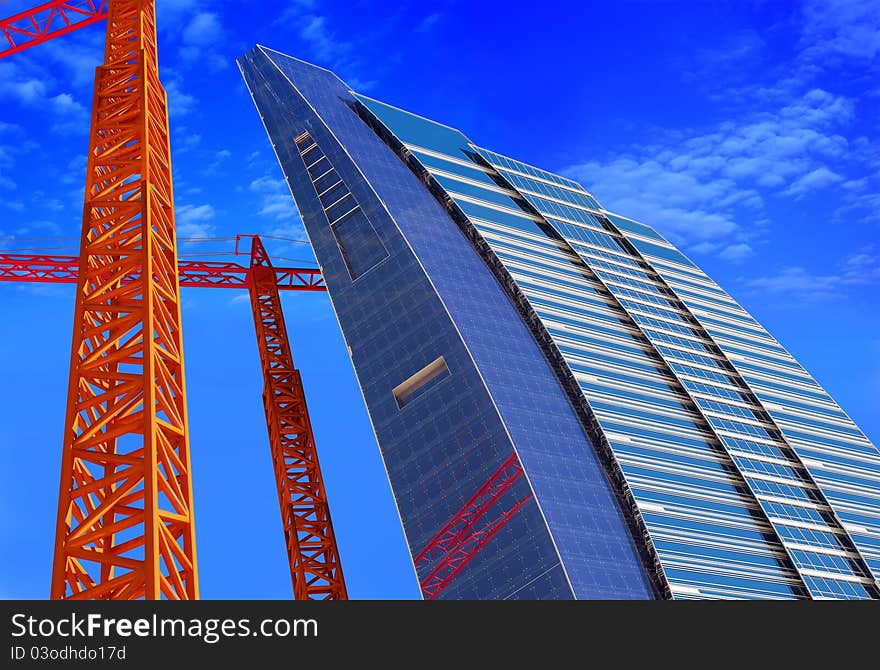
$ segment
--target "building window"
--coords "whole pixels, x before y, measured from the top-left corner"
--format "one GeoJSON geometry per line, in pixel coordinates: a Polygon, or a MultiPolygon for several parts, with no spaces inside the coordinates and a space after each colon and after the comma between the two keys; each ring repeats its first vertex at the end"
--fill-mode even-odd
{"type": "Polygon", "coordinates": [[[383,261],[389,255],[374,228],[349,189],[317,144],[308,133],[301,133],[295,141],[349,274],[353,281],[383,261]]]}
{"type": "Polygon", "coordinates": [[[401,409],[413,400],[427,392],[450,374],[444,358],[440,356],[410,377],[394,388],[392,392],[398,405],[401,409]]]}

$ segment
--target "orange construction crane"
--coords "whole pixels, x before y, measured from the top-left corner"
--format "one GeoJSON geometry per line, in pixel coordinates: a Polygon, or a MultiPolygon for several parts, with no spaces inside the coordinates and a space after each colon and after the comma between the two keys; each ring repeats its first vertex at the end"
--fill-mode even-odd
{"type": "Polygon", "coordinates": [[[198,583],[173,199],[166,92],[159,83],[154,0],[116,0],[109,3],[104,65],[97,70],[95,84],[66,419],[51,598],[120,599],[198,599],[198,583]]]}
{"type": "MultiPolygon", "coordinates": [[[[96,70],[83,223],[77,271],[74,327],[51,592],[52,599],[198,599],[198,581],[180,307],[180,283],[173,199],[167,96],[158,76],[155,0],[51,1],[0,22],[0,59],[107,17],[104,64],[96,70]]],[[[256,237],[248,276],[264,374],[266,414],[296,598],[345,599],[346,593],[299,375],[293,365],[278,296],[277,276],[256,237]]]]}

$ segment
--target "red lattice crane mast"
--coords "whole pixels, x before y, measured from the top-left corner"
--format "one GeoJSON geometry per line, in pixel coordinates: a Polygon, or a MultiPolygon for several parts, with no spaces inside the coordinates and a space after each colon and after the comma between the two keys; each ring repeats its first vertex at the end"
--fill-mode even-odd
{"type": "MultiPolygon", "coordinates": [[[[0,22],[0,59],[107,17],[104,64],[96,70],[83,221],[79,257],[0,255],[0,280],[77,283],[74,326],[51,591],[52,599],[193,599],[199,597],[180,306],[180,285],[241,287],[241,266],[220,263],[178,264],[167,99],[158,75],[155,0],[76,1],[49,2],[0,22]]],[[[266,412],[296,598],[345,599],[346,593],[298,372],[293,367],[278,296],[279,288],[319,290],[324,286],[315,271],[273,269],[257,237],[244,284],[250,288],[265,379],[266,412]]]]}
{"type": "Polygon", "coordinates": [[[249,290],[264,379],[263,399],[290,568],[296,599],[347,599],[338,552],[300,374],[294,365],[283,315],[275,270],[259,238],[254,236],[252,243],[249,290]]]}

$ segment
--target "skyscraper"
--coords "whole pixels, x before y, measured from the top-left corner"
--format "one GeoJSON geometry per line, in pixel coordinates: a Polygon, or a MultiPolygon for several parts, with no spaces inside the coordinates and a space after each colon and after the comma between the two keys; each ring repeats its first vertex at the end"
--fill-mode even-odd
{"type": "Polygon", "coordinates": [[[651,227],[605,209],[579,183],[480,147],[457,130],[358,94],[331,72],[263,47],[255,47],[239,63],[298,207],[321,268],[367,405],[423,593],[428,598],[880,598],[880,454],[848,416],[776,340],[722,289],[651,227]]]}

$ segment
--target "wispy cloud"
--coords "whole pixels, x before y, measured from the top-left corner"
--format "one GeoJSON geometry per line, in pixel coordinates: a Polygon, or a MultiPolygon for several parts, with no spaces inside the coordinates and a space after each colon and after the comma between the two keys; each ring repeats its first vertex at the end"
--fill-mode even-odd
{"type": "Polygon", "coordinates": [[[329,31],[326,17],[311,15],[306,17],[299,34],[302,39],[311,47],[314,57],[323,61],[335,61],[342,55],[347,53],[349,49],[348,43],[340,40],[329,31]]]}
{"type": "Polygon", "coordinates": [[[232,156],[232,152],[227,149],[222,149],[215,152],[211,161],[202,171],[202,175],[208,177],[216,176],[225,172],[224,168],[228,163],[232,156]]]}
{"type": "Polygon", "coordinates": [[[844,62],[868,63],[880,57],[880,4],[875,0],[805,0],[803,4],[803,30],[801,41],[803,58],[822,68],[844,62]]]}
{"type": "Polygon", "coordinates": [[[784,193],[800,197],[808,193],[825,188],[843,181],[842,177],[823,165],[794,180],[784,193]]]}
{"type": "Polygon", "coordinates": [[[825,188],[843,179],[825,164],[847,154],[849,142],[838,130],[851,117],[853,101],[820,89],[813,89],[773,111],[757,112],[737,123],[725,122],[699,133],[672,131],[659,134],[659,142],[650,145],[628,147],[624,155],[604,161],[596,159],[568,167],[564,172],[580,180],[593,190],[603,204],[654,224],[675,243],[683,245],[703,245],[697,251],[723,251],[722,256],[731,260],[742,257],[749,239],[760,232],[766,197],[776,194],[800,195],[807,191],[825,188]],[[743,218],[753,222],[745,228],[736,222],[743,218]]]}
{"type": "Polygon", "coordinates": [[[317,0],[288,0],[285,7],[278,18],[275,22],[277,24],[288,24],[299,19],[305,15],[314,14],[319,4],[317,0]]]}
{"type": "Polygon", "coordinates": [[[40,45],[38,57],[41,62],[50,63],[53,74],[61,75],[68,85],[79,94],[91,98],[96,67],[102,64],[104,53],[105,31],[101,29],[79,31],[62,39],[50,41],[40,45]]]}
{"type": "MultiPolygon", "coordinates": [[[[322,11],[321,3],[316,0],[295,0],[287,5],[280,15],[273,23],[280,26],[292,26],[304,49],[302,57],[331,69],[345,79],[347,83],[357,90],[365,91],[376,85],[374,81],[364,77],[357,57],[359,46],[365,39],[362,35],[358,40],[342,38],[333,28],[328,14],[322,11]]],[[[374,39],[377,30],[370,30],[370,39],[374,39]]]]}
{"type": "Polygon", "coordinates": [[[185,91],[181,79],[176,77],[167,77],[165,83],[165,87],[168,98],[169,116],[173,119],[178,119],[187,115],[195,108],[197,101],[195,97],[185,91]]]}
{"type": "Polygon", "coordinates": [[[250,191],[258,196],[259,203],[258,215],[280,221],[298,219],[295,206],[285,181],[268,176],[264,176],[252,181],[249,186],[250,191]]]}
{"type": "Polygon", "coordinates": [[[67,134],[76,133],[87,134],[89,127],[89,114],[85,106],[76,100],[68,93],[61,93],[49,99],[56,120],[52,127],[53,131],[67,134]]]}
{"type": "MultiPolygon", "coordinates": [[[[696,253],[712,253],[729,262],[747,259],[770,233],[785,203],[833,193],[833,201],[841,204],[827,218],[839,222],[880,222],[880,162],[874,141],[863,136],[865,104],[855,93],[867,87],[836,88],[835,75],[849,67],[857,80],[880,55],[880,0],[804,0],[799,11],[790,14],[788,28],[796,31],[791,57],[782,61],[768,49],[769,37],[747,29],[720,38],[716,47],[699,52],[690,62],[678,62],[686,81],[698,84],[727,117],[727,121],[686,130],[658,129],[651,144],[630,145],[570,166],[565,172],[586,184],[603,204],[653,224],[674,242],[696,253]]],[[[784,279],[793,284],[800,275],[794,271],[784,279]]]]}
{"type": "Polygon", "coordinates": [[[195,237],[210,237],[213,233],[214,229],[211,223],[214,219],[216,214],[214,209],[210,204],[194,205],[187,204],[176,208],[176,220],[178,236],[182,238],[195,237]]]}
{"type": "Polygon", "coordinates": [[[416,27],[415,30],[419,32],[427,32],[441,20],[443,15],[439,12],[435,12],[430,14],[420,21],[416,27]]]}
{"type": "Polygon", "coordinates": [[[229,65],[228,60],[219,50],[226,40],[227,35],[219,14],[212,12],[200,11],[193,14],[183,29],[181,35],[183,45],[180,50],[180,55],[183,62],[189,65],[197,64],[215,71],[223,69],[229,65]]]}
{"type": "Polygon", "coordinates": [[[194,15],[184,30],[182,36],[184,42],[189,45],[202,47],[211,45],[221,41],[224,32],[217,14],[210,12],[200,12],[194,15]]]}
{"type": "Polygon", "coordinates": [[[738,262],[743,261],[753,256],[754,251],[750,245],[746,243],[734,243],[723,248],[718,254],[722,259],[733,262],[738,262]]]}
{"type": "Polygon", "coordinates": [[[0,144],[0,188],[9,190],[13,190],[17,188],[16,182],[9,176],[14,165],[13,149],[0,144]]]}
{"type": "Polygon", "coordinates": [[[782,297],[814,302],[841,298],[851,287],[872,285],[880,283],[880,257],[875,246],[871,245],[850,256],[831,274],[813,273],[800,266],[785,266],[775,273],[748,280],[745,284],[753,291],[782,297]]]}
{"type": "MultiPolygon", "coordinates": [[[[73,89],[64,90],[68,82],[56,78],[52,69],[42,65],[37,65],[32,61],[23,59],[15,62],[7,60],[0,62],[0,98],[33,114],[45,115],[51,122],[47,125],[53,132],[62,134],[79,133],[85,134],[88,130],[88,115],[85,104],[87,98],[84,94],[73,89]]],[[[52,58],[47,58],[42,63],[52,62],[52,58]]]]}

